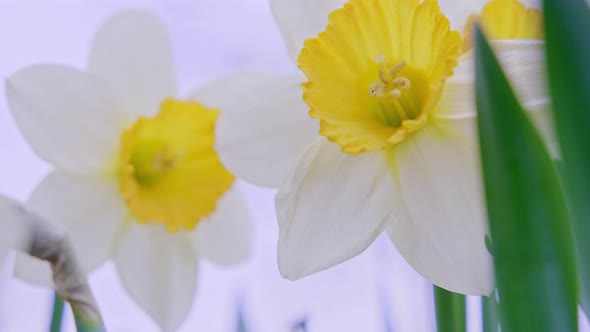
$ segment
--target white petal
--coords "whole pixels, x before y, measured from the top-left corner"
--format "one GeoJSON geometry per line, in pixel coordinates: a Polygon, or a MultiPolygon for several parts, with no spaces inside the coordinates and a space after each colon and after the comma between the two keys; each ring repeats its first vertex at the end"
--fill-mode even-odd
{"type": "Polygon", "coordinates": [[[250,251],[252,230],[252,226],[248,211],[245,206],[242,195],[235,183],[232,188],[228,190],[217,204],[216,210],[210,218],[200,221],[192,235],[197,255],[202,256],[218,264],[225,265],[235,264],[248,258],[250,251]]]}
{"type": "MultiPolygon", "coordinates": [[[[53,172],[46,177],[35,190],[29,201],[29,208],[34,212],[62,226],[68,231],[70,240],[82,267],[85,271],[90,272],[109,258],[113,242],[128,215],[124,202],[119,195],[115,179],[106,179],[102,177],[72,177],[60,172],[53,172]]],[[[25,258],[19,254],[15,269],[15,275],[29,282],[41,284],[46,286],[51,284],[51,275],[47,264],[35,259],[25,258]]]]}
{"type": "Polygon", "coordinates": [[[13,269],[14,276],[30,284],[47,288],[53,288],[54,286],[52,278],[52,272],[49,263],[36,258],[21,252],[17,252],[15,261],[14,270],[13,269]]]}
{"type": "Polygon", "coordinates": [[[293,280],[330,267],[349,259],[363,252],[385,228],[392,208],[391,203],[395,191],[393,177],[382,154],[366,153],[356,156],[342,153],[338,145],[328,142],[323,138],[319,138],[307,148],[281,187],[276,197],[276,208],[279,227],[278,259],[280,272],[286,278],[293,280]]]}
{"type": "Polygon", "coordinates": [[[168,33],[158,18],[146,12],[138,11],[126,11],[110,18],[100,29],[95,36],[89,62],[89,70],[104,78],[117,89],[130,113],[137,115],[151,116],[157,114],[161,102],[165,99],[176,95],[176,78],[174,70],[172,51],[168,33]]]}
{"type": "MultiPolygon", "coordinates": [[[[506,73],[522,105],[529,111],[529,115],[548,143],[554,142],[554,137],[548,107],[550,101],[546,87],[545,71],[546,67],[544,57],[544,43],[536,41],[514,40],[492,41],[492,46],[506,73]]],[[[433,114],[436,124],[446,130],[456,130],[467,143],[477,145],[477,134],[475,124],[476,107],[475,100],[475,83],[474,52],[470,51],[461,57],[454,75],[447,82],[439,103],[433,114]]]]}
{"type": "Polygon", "coordinates": [[[273,15],[287,47],[288,53],[295,65],[305,39],[316,37],[320,31],[324,31],[328,21],[328,15],[337,8],[342,7],[346,0],[271,0],[270,2],[273,15]]]}
{"type": "Polygon", "coordinates": [[[255,70],[245,70],[216,82],[198,91],[192,95],[194,99],[210,107],[220,109],[221,113],[216,128],[216,147],[222,161],[227,168],[241,178],[258,185],[273,187],[278,187],[285,175],[287,169],[305,146],[315,138],[320,127],[317,122],[309,117],[307,105],[302,101],[302,92],[299,85],[305,79],[300,75],[286,76],[270,72],[255,70]]]}
{"type": "Polygon", "coordinates": [[[106,82],[92,75],[66,66],[50,65],[36,65],[21,70],[9,77],[6,83],[6,96],[11,112],[24,136],[35,151],[40,157],[62,169],[76,173],[83,173],[104,171],[115,156],[119,143],[120,135],[125,125],[126,116],[116,94],[106,82]]]}
{"type": "Polygon", "coordinates": [[[455,138],[433,127],[425,127],[395,149],[395,157],[402,194],[401,200],[396,201],[396,222],[388,232],[397,249],[416,271],[435,284],[452,291],[474,295],[488,294],[493,290],[492,261],[484,242],[487,231],[487,224],[484,211],[480,174],[477,151],[455,138]]]}
{"type": "MultiPolygon", "coordinates": [[[[439,4],[443,12],[450,22],[452,29],[456,29],[463,33],[463,28],[467,20],[470,15],[481,15],[484,6],[492,0],[439,0],[439,4]]],[[[529,8],[540,8],[541,6],[540,0],[518,0],[529,8]]]]}
{"type": "MultiPolygon", "coordinates": [[[[517,95],[524,105],[531,103],[535,104],[541,101],[547,101],[548,97],[546,86],[545,72],[544,43],[539,41],[525,40],[503,40],[490,42],[517,95]]],[[[436,115],[460,116],[466,113],[472,114],[476,112],[474,106],[475,72],[474,51],[472,50],[460,57],[458,65],[455,69],[454,74],[447,82],[436,115]],[[460,102],[455,106],[452,102],[460,102]]]]}
{"type": "Polygon", "coordinates": [[[22,206],[22,205],[11,199],[0,194],[0,266],[2,265],[6,256],[11,249],[23,249],[27,243],[27,226],[25,222],[26,212],[22,206]]]}
{"type": "Polygon", "coordinates": [[[490,0],[439,0],[439,4],[444,14],[449,20],[451,24],[451,28],[458,30],[462,33],[465,24],[467,19],[470,15],[480,15],[483,8],[490,0]]]}
{"type": "Polygon", "coordinates": [[[126,229],[117,246],[115,254],[115,263],[122,282],[129,294],[145,312],[151,316],[164,331],[175,331],[185,319],[193,300],[197,278],[197,259],[193,252],[189,239],[183,234],[169,234],[161,224],[142,225],[135,223],[126,229]]]}

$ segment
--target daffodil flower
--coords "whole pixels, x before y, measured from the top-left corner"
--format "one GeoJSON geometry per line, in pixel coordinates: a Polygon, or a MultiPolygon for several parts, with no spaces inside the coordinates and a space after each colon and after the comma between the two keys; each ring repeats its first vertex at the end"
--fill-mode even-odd
{"type": "Polygon", "coordinates": [[[16,249],[23,249],[28,239],[26,225],[23,220],[26,216],[23,207],[15,201],[5,196],[0,195],[0,266],[4,263],[5,259],[11,250],[16,249]]]}
{"type": "Polygon", "coordinates": [[[547,100],[543,79],[542,12],[514,0],[474,1],[399,0],[271,0],[272,10],[292,60],[303,74],[282,75],[248,69],[209,87],[205,103],[224,106],[217,127],[217,145],[221,160],[236,175],[256,184],[278,188],[276,211],[279,225],[278,260],[281,274],[288,279],[298,279],[349,259],[364,251],[381,233],[386,232],[397,249],[415,270],[434,283],[449,290],[467,294],[489,294],[493,288],[491,256],[486,247],[487,228],[480,181],[477,134],[475,126],[474,66],[471,33],[474,21],[481,21],[523,104],[530,110],[531,118],[547,129],[547,100]]]}
{"type": "MultiPolygon", "coordinates": [[[[133,299],[167,332],[176,329],[186,316],[192,303],[197,279],[198,257],[205,257],[218,264],[232,264],[243,260],[248,254],[249,222],[239,193],[234,186],[235,178],[221,163],[214,147],[214,128],[220,111],[185,98],[178,98],[170,43],[167,33],[158,19],[144,12],[125,12],[110,18],[97,32],[90,52],[88,70],[82,70],[60,65],[35,65],[21,70],[7,79],[6,94],[12,114],[24,136],[38,155],[56,168],[37,187],[30,200],[31,209],[65,226],[85,270],[90,271],[112,257],[123,284],[133,299]]],[[[42,282],[49,274],[48,267],[25,257],[18,257],[16,273],[28,280],[42,282]]]]}

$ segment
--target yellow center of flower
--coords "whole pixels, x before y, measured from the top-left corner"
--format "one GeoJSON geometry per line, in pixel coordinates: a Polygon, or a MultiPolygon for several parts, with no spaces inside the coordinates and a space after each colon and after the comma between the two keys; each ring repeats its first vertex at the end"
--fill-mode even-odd
{"type": "Polygon", "coordinates": [[[450,30],[449,22],[441,12],[437,0],[350,0],[344,7],[331,12],[327,29],[315,38],[306,40],[297,65],[307,76],[308,82],[303,85],[303,98],[310,108],[310,116],[320,120],[320,134],[339,144],[344,152],[356,154],[368,151],[379,151],[403,141],[407,136],[425,125],[430,112],[437,103],[447,78],[452,74],[460,53],[461,37],[458,32],[450,30]]]}
{"type": "Polygon", "coordinates": [[[527,39],[540,40],[544,39],[543,20],[543,15],[540,10],[532,8],[526,8],[523,4],[516,0],[491,0],[484,8],[481,15],[473,15],[469,17],[465,25],[464,40],[462,47],[463,52],[467,51],[473,47],[473,26],[476,22],[480,22],[489,40],[514,39],[527,39]]]}
{"type": "Polygon", "coordinates": [[[215,210],[218,201],[225,191],[229,189],[235,178],[222,165],[214,148],[214,126],[219,112],[193,102],[181,102],[169,99],[162,103],[159,114],[152,118],[141,118],[131,127],[125,131],[121,139],[120,155],[121,165],[119,190],[134,218],[140,223],[161,222],[171,231],[193,229],[199,220],[208,216],[215,210]]]}

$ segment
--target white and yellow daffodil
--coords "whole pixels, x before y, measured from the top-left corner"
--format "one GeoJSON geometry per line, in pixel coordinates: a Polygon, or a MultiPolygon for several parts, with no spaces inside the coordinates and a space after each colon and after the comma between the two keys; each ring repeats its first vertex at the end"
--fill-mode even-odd
{"type": "MultiPolygon", "coordinates": [[[[24,136],[38,155],[54,166],[55,170],[45,178],[32,195],[30,202],[31,209],[53,220],[64,224],[84,268],[89,271],[112,257],[123,284],[133,299],[167,332],[176,329],[186,316],[192,302],[197,279],[198,257],[205,257],[218,264],[232,264],[247,258],[249,246],[249,222],[239,193],[234,186],[235,178],[221,163],[214,148],[214,127],[220,111],[187,99],[174,99],[177,93],[170,42],[166,31],[158,19],[147,13],[131,11],[114,16],[101,27],[94,38],[87,71],[60,65],[35,65],[19,71],[7,79],[6,95],[12,114],[24,136]]],[[[25,257],[18,258],[15,272],[26,279],[41,282],[49,276],[48,267],[25,257]]]]}
{"type": "Polygon", "coordinates": [[[286,43],[290,58],[304,74],[284,75],[248,70],[227,78],[210,88],[201,100],[212,105],[222,105],[224,111],[217,124],[216,143],[222,162],[236,175],[256,184],[280,188],[276,198],[276,209],[279,226],[278,257],[280,271],[287,279],[297,279],[332,266],[361,253],[383,232],[387,232],[395,246],[415,270],[434,283],[449,290],[469,294],[489,294],[493,287],[492,260],[484,241],[487,231],[480,181],[477,135],[475,125],[474,67],[471,34],[473,23],[479,17],[519,96],[535,121],[545,122],[547,102],[543,80],[542,13],[515,0],[473,1],[391,0],[271,0],[273,14],[286,43]]]}

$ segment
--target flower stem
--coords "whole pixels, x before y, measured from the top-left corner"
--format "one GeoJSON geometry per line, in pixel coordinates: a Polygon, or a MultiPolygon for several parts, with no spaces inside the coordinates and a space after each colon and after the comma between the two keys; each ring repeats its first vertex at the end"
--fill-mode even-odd
{"type": "Polygon", "coordinates": [[[482,306],[482,314],[483,332],[498,332],[499,322],[498,324],[497,309],[497,303],[494,298],[495,292],[489,297],[481,296],[482,306]]]}
{"type": "Polygon", "coordinates": [[[26,251],[29,255],[48,262],[51,268],[56,292],[56,296],[54,308],[59,309],[54,311],[54,317],[56,321],[56,330],[50,330],[58,332],[61,328],[61,317],[63,313],[63,302],[60,309],[59,301],[66,301],[72,309],[78,332],[106,332],[100,312],[87,280],[85,272],[80,265],[64,230],[40,216],[33,213],[22,206],[19,211],[23,216],[23,220],[28,223],[29,233],[29,243],[26,247],[26,251]],[[62,311],[59,315],[57,311],[62,311]]]}
{"type": "Polygon", "coordinates": [[[63,315],[64,311],[64,301],[56,294],[58,293],[54,293],[54,297],[51,322],[50,327],[50,332],[61,332],[62,328],[63,315]]]}
{"type": "Polygon", "coordinates": [[[437,327],[437,332],[466,332],[466,303],[465,296],[457,293],[450,292],[434,285],[434,293],[437,327]]]}

